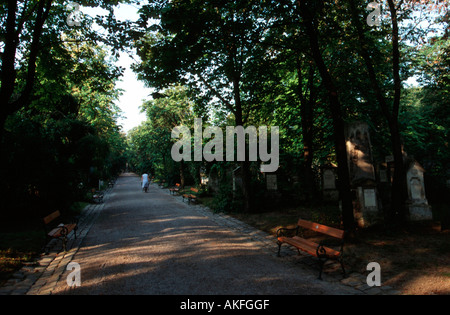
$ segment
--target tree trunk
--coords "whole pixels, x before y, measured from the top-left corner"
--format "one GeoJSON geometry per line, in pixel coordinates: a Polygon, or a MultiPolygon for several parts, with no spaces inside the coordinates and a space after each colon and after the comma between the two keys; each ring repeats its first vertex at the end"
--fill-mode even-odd
{"type": "Polygon", "coordinates": [[[313,134],[312,130],[313,126],[313,106],[315,103],[315,96],[314,81],[314,67],[311,63],[309,67],[308,82],[309,96],[308,100],[303,94],[303,89],[300,56],[297,61],[298,87],[298,93],[300,100],[300,107],[302,128],[303,148],[304,173],[305,183],[304,187],[308,199],[312,199],[316,192],[312,168],[313,154],[313,134]]]}
{"type": "Polygon", "coordinates": [[[394,82],[394,96],[392,112],[392,120],[389,124],[391,134],[394,159],[394,178],[392,186],[392,195],[391,199],[392,205],[392,209],[391,214],[402,223],[406,220],[406,202],[407,196],[406,175],[403,158],[403,153],[398,122],[398,118],[400,102],[401,92],[400,63],[399,41],[397,13],[393,0],[388,0],[389,8],[391,14],[392,30],[392,66],[394,82]]]}
{"type": "Polygon", "coordinates": [[[406,207],[407,193],[406,172],[403,157],[402,143],[398,126],[398,120],[396,119],[389,122],[389,130],[390,128],[392,146],[394,159],[394,173],[391,191],[391,200],[390,219],[394,222],[402,224],[405,223],[407,214],[406,207]]]}
{"type": "Polygon", "coordinates": [[[184,189],[185,184],[184,167],[184,162],[185,161],[181,160],[179,165],[180,179],[180,189],[184,189]]]}
{"type": "Polygon", "coordinates": [[[324,84],[328,92],[330,112],[333,118],[333,123],[335,148],[338,166],[338,185],[342,207],[342,217],[345,230],[350,234],[354,233],[355,225],[353,210],[352,196],[350,187],[350,183],[345,136],[345,127],[341,112],[341,107],[336,87],[334,85],[333,80],[324,62],[320,49],[314,21],[313,14],[310,10],[311,3],[304,1],[300,1],[300,12],[303,22],[304,27],[309,39],[310,47],[313,58],[321,76],[324,84]]]}
{"type": "Polygon", "coordinates": [[[29,53],[25,79],[25,84],[21,92],[15,91],[16,87],[16,72],[15,67],[17,51],[17,47],[21,44],[19,41],[19,36],[22,31],[26,19],[20,19],[18,22],[16,17],[18,8],[16,0],[9,0],[7,8],[6,29],[4,36],[4,45],[0,75],[0,147],[0,153],[2,148],[1,143],[3,139],[4,127],[7,117],[27,105],[34,85],[36,66],[43,26],[48,16],[53,0],[39,1],[36,10],[36,19],[34,23],[29,53]],[[16,100],[11,101],[11,96],[14,94],[20,95],[16,100]]]}
{"type": "Polygon", "coordinates": [[[391,205],[388,217],[392,220],[402,222],[406,219],[406,207],[405,202],[407,198],[406,177],[406,173],[404,165],[402,145],[398,123],[398,119],[401,91],[401,81],[399,73],[399,58],[400,56],[398,42],[398,29],[395,5],[392,0],[388,1],[390,9],[393,29],[392,40],[393,53],[392,64],[394,83],[394,97],[392,110],[390,110],[382,90],[379,85],[371,58],[367,48],[368,45],[356,7],[354,0],[350,0],[350,5],[353,21],[356,27],[358,35],[360,48],[360,53],[364,60],[370,81],[381,110],[387,121],[391,136],[391,146],[394,158],[394,175],[391,193],[391,205]]]}
{"type": "MultiPolygon", "coordinates": [[[[242,172],[242,184],[243,206],[243,212],[250,212],[253,210],[252,205],[252,197],[250,183],[251,178],[250,169],[250,164],[247,154],[245,154],[245,161],[241,161],[240,165],[242,172]]],[[[236,126],[240,126],[244,127],[242,107],[240,95],[240,88],[239,84],[240,80],[235,73],[233,80],[233,89],[235,105],[235,116],[236,126]]]]}

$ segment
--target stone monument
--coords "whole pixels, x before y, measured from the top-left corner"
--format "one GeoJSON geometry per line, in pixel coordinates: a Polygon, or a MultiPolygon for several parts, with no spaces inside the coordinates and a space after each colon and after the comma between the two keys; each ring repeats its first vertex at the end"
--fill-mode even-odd
{"type": "Polygon", "coordinates": [[[277,191],[277,175],[275,174],[266,174],[266,187],[268,191],[277,191]]]}
{"type": "Polygon", "coordinates": [[[321,167],[322,173],[322,181],[323,195],[323,199],[326,201],[338,201],[339,199],[339,193],[336,184],[336,171],[337,167],[335,165],[331,164],[329,165],[325,165],[321,167]]]}
{"type": "Polygon", "coordinates": [[[232,182],[233,192],[240,191],[241,191],[243,183],[242,175],[242,171],[240,166],[239,166],[233,170],[232,175],[232,182]]]}
{"type": "Polygon", "coordinates": [[[367,227],[375,223],[379,220],[380,216],[377,187],[374,168],[373,166],[371,145],[369,131],[369,126],[364,122],[355,122],[347,126],[346,135],[347,157],[349,169],[350,183],[356,199],[354,201],[354,217],[360,227],[367,227]]]}
{"type": "Polygon", "coordinates": [[[408,202],[409,216],[410,220],[414,221],[421,220],[432,220],[432,215],[431,208],[428,204],[425,193],[424,176],[423,176],[425,171],[417,161],[413,160],[408,163],[406,172],[408,193],[409,200],[408,202]]]}

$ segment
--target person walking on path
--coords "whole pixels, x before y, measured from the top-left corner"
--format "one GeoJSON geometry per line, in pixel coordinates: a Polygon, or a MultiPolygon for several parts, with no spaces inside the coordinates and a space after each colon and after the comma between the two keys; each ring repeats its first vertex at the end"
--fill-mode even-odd
{"type": "Polygon", "coordinates": [[[144,173],[141,178],[142,188],[143,191],[147,192],[147,191],[149,184],[149,176],[148,174],[144,172],[144,173]]]}

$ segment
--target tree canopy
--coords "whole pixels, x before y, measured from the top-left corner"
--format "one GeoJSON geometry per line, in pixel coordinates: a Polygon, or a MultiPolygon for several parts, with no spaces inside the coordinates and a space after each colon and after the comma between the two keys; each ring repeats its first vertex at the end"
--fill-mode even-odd
{"type": "MultiPolygon", "coordinates": [[[[124,27],[111,13],[107,19],[84,16],[80,25],[69,25],[68,17],[73,11],[64,1],[7,1],[0,4],[1,62],[0,103],[0,146],[1,154],[0,183],[2,216],[13,219],[27,217],[32,220],[42,217],[52,210],[58,209],[64,212],[76,201],[88,201],[91,188],[99,189],[99,179],[105,181],[116,176],[125,167],[126,137],[117,122],[121,114],[116,102],[121,92],[114,87],[124,71],[117,65],[117,52],[125,47],[125,41],[114,37],[124,27]],[[101,32],[101,26],[116,40],[107,39],[101,32]],[[94,19],[99,26],[94,28],[94,19]]],[[[104,7],[112,12],[114,6],[123,1],[97,1],[89,5],[104,7]]]]}
{"type": "MultiPolygon", "coordinates": [[[[180,84],[192,93],[193,115],[220,127],[228,125],[258,126],[265,125],[280,126],[280,167],[277,173],[287,182],[294,180],[300,184],[295,188],[301,199],[317,199],[321,191],[320,166],[328,164],[337,164],[340,199],[342,203],[344,225],[352,230],[353,214],[353,199],[348,175],[345,130],[347,124],[353,121],[363,121],[370,125],[374,164],[384,162],[385,156],[392,155],[394,159],[394,168],[391,199],[386,206],[385,216],[400,221],[406,219],[405,206],[407,197],[405,153],[448,174],[448,163],[446,159],[446,121],[428,114],[448,104],[448,13],[444,2],[426,1],[380,1],[379,25],[368,22],[369,1],[208,1],[160,0],[143,6],[140,12],[142,21],[157,20],[135,44],[141,61],[133,66],[140,78],[149,86],[162,91],[180,84]],[[405,82],[413,77],[419,83],[412,88],[405,82]]],[[[262,188],[257,183],[259,177],[249,160],[240,165],[243,172],[244,209],[251,211],[252,205],[245,201],[255,199],[255,192],[262,188]]],[[[442,184],[446,179],[430,169],[430,177],[437,176],[442,184]]]]}
{"type": "MultiPolygon", "coordinates": [[[[0,34],[1,63],[0,84],[0,132],[2,209],[17,209],[6,213],[39,212],[84,198],[89,190],[98,186],[98,180],[112,178],[126,168],[138,172],[148,171],[159,180],[186,185],[200,185],[205,177],[215,178],[219,184],[208,186],[223,210],[256,211],[272,206],[265,184],[268,175],[260,172],[261,158],[254,162],[246,153],[244,161],[174,161],[170,153],[175,140],[170,134],[176,126],[185,126],[193,131],[195,118],[201,118],[204,127],[279,127],[279,167],[276,172],[281,200],[294,204],[323,201],[323,167],[336,167],[342,221],[347,230],[354,230],[354,206],[356,190],[349,175],[346,129],[351,122],[362,121],[369,125],[373,163],[377,176],[380,168],[387,168],[386,155],[393,158],[389,197],[382,200],[385,220],[403,222],[407,215],[406,157],[414,157],[426,170],[430,202],[442,202],[450,172],[448,100],[449,96],[449,28],[448,1],[420,0],[380,0],[380,13],[369,6],[370,1],[269,0],[247,0],[237,1],[157,0],[144,3],[130,0],[104,1],[79,1],[80,6],[104,8],[108,14],[94,17],[83,15],[81,23],[68,23],[68,17],[76,10],[62,1],[5,1],[0,6],[0,34]],[[125,135],[117,121],[121,114],[116,102],[121,92],[115,86],[125,70],[116,64],[121,51],[136,52],[138,61],[132,66],[139,79],[156,92],[140,106],[148,120],[125,135]],[[131,4],[139,8],[139,19],[135,21],[119,21],[113,13],[118,4],[131,4]],[[232,180],[238,173],[241,179],[233,188],[232,180]]],[[[202,138],[202,147],[214,136],[202,138]]]]}

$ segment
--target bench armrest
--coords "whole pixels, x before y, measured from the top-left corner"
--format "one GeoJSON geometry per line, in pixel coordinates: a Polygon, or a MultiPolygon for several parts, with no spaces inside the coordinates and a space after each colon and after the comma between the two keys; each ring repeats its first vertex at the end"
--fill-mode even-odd
{"type": "Polygon", "coordinates": [[[298,226],[295,228],[281,228],[277,230],[277,237],[284,236],[289,236],[286,234],[292,234],[294,233],[291,233],[295,231],[295,235],[298,235],[299,228],[298,226]]]}
{"type": "Polygon", "coordinates": [[[336,247],[334,248],[338,247],[340,248],[339,251],[341,256],[343,251],[344,240],[342,239],[325,239],[320,241],[317,247],[316,252],[318,256],[321,255],[326,255],[326,249],[323,247],[327,247],[331,248],[336,247]]]}

